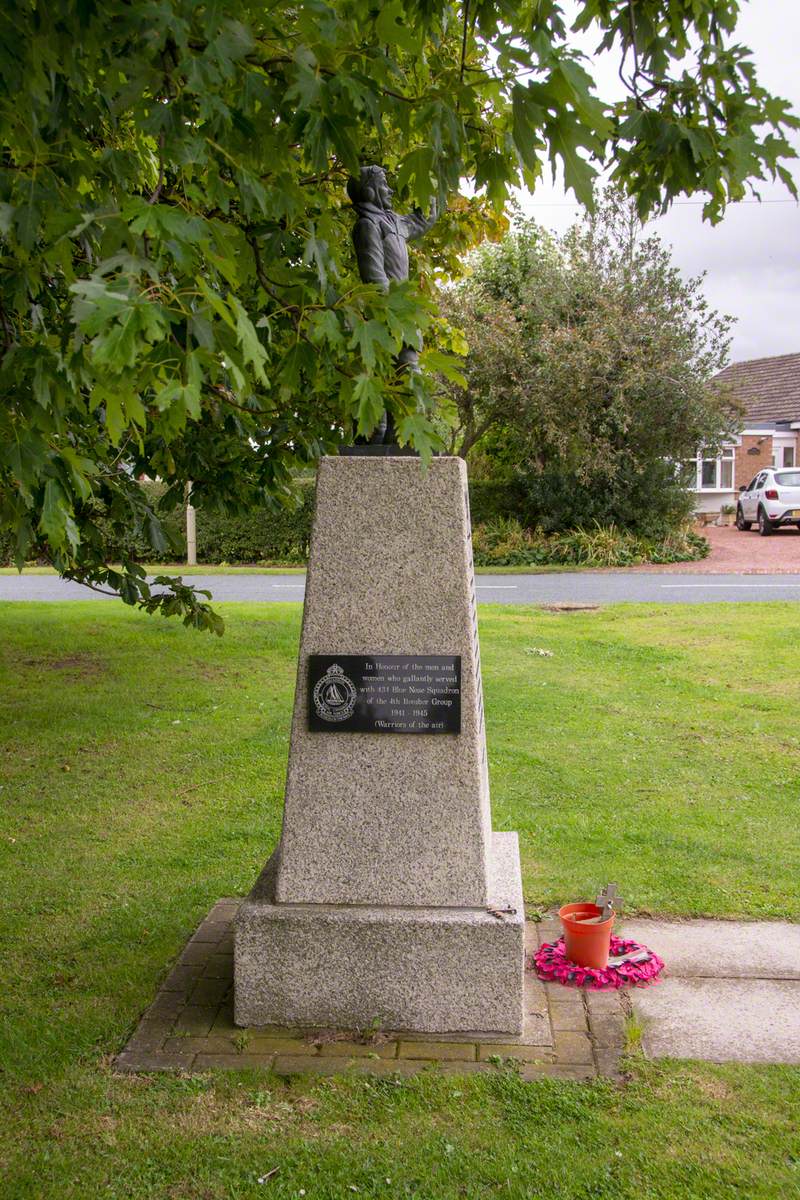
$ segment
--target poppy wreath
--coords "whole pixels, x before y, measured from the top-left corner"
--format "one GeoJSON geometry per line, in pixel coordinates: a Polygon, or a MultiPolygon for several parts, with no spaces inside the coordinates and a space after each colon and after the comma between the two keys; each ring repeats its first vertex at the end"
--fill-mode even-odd
{"type": "Polygon", "coordinates": [[[583,967],[571,962],[566,956],[563,936],[551,944],[544,943],[533,956],[532,964],[539,978],[548,982],[558,982],[565,986],[582,987],[592,990],[603,990],[647,986],[656,981],[664,966],[663,960],[651,950],[633,940],[611,936],[610,956],[646,951],[650,956],[648,960],[636,963],[628,962],[602,969],[583,967]]]}

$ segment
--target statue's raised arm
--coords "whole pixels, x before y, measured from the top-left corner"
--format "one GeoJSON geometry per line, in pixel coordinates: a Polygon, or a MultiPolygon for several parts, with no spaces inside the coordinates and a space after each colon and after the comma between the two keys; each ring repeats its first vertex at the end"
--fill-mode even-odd
{"type": "Polygon", "coordinates": [[[431,206],[431,212],[426,218],[421,209],[415,208],[412,213],[398,218],[407,242],[416,240],[423,236],[435,223],[438,218],[438,208],[435,199],[431,206]]]}

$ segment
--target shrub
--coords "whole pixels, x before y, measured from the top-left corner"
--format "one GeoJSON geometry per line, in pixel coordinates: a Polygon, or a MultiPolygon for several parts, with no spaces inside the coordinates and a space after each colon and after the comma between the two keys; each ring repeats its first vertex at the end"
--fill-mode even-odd
{"type": "Polygon", "coordinates": [[[470,479],[469,488],[471,518],[474,527],[500,518],[518,516],[523,510],[525,495],[523,486],[516,481],[476,480],[470,479]]]}
{"type": "Polygon", "coordinates": [[[11,565],[13,561],[15,540],[11,530],[0,527],[0,565],[11,565]]]}
{"type": "Polygon", "coordinates": [[[304,480],[299,486],[299,497],[297,508],[260,508],[246,514],[234,515],[201,510],[197,514],[197,561],[209,563],[251,563],[296,565],[304,563],[307,558],[314,508],[314,482],[304,480]]]}
{"type": "Polygon", "coordinates": [[[693,495],[670,462],[653,463],[648,472],[637,472],[628,464],[622,466],[613,482],[597,477],[581,478],[576,474],[561,467],[529,474],[515,485],[520,497],[516,509],[511,509],[525,525],[549,532],[569,531],[599,525],[605,528],[615,527],[634,532],[648,539],[658,540],[686,524],[691,517],[693,506],[693,495]]]}
{"type": "Polygon", "coordinates": [[[549,534],[540,529],[527,531],[514,518],[499,518],[474,527],[473,538],[475,564],[481,566],[540,565],[586,565],[600,567],[628,566],[643,563],[663,564],[680,561],[692,561],[705,557],[710,550],[707,540],[689,529],[680,529],[660,538],[649,538],[619,529],[613,525],[603,526],[596,522],[590,529],[581,527],[568,532],[549,534]]]}

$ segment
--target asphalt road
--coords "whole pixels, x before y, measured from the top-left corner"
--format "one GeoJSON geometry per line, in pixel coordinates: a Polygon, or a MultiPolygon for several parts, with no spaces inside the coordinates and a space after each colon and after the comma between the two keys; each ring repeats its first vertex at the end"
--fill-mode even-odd
{"type": "MultiPolygon", "coordinates": [[[[633,573],[621,572],[584,572],[520,575],[478,575],[476,581],[478,602],[516,604],[565,603],[580,604],[598,604],[624,602],[719,602],[785,600],[800,600],[800,575],[695,575],[671,573],[633,573]]],[[[300,575],[234,575],[186,576],[186,582],[210,590],[215,601],[269,602],[274,601],[301,601],[304,595],[304,577],[300,575]]],[[[2,575],[0,579],[0,601],[44,601],[105,599],[85,587],[48,575],[2,575]]]]}

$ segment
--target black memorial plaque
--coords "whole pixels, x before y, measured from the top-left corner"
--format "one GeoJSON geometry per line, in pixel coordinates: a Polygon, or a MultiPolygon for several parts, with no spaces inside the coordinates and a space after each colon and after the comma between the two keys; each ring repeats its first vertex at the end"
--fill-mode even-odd
{"type": "Polygon", "coordinates": [[[309,655],[309,727],[311,731],[340,732],[460,734],[461,730],[461,657],[440,655],[309,655]]]}

